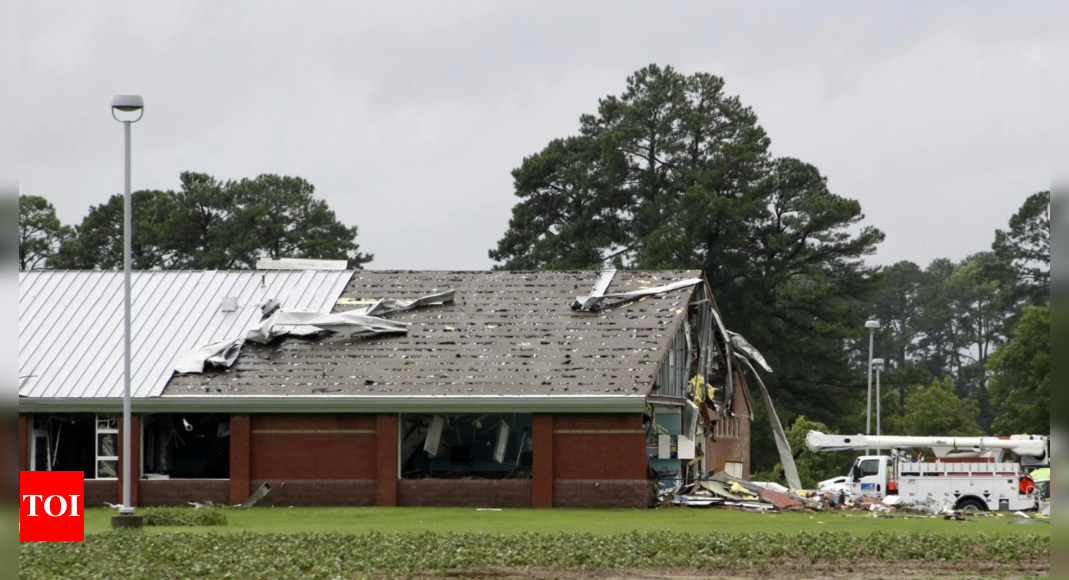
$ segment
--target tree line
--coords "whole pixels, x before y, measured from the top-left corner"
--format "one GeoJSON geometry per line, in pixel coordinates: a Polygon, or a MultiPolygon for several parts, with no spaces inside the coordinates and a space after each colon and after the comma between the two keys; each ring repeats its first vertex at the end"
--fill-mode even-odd
{"type": "MultiPolygon", "coordinates": [[[[875,356],[887,359],[884,432],[923,435],[1049,433],[1050,191],[1029,196],[1006,230],[994,232],[992,248],[961,261],[937,260],[924,267],[907,261],[882,269],[865,264],[885,235],[868,223],[858,201],[832,192],[817,168],[801,160],[773,156],[770,140],[753,110],[726,92],[723,78],[701,73],[686,76],[669,67],[648,66],[628,78],[624,93],[601,98],[595,111],[580,118],[577,134],[552,141],[513,171],[516,204],[506,233],[489,253],[500,269],[593,269],[610,262],[618,268],[704,270],[727,323],[763,352],[776,373],[766,379],[786,424],[818,425],[833,432],[864,432],[868,349],[866,318],[882,320],[875,356]]],[[[754,463],[756,471],[772,469],[777,458],[766,421],[754,423],[754,463]]]]}
{"type": "MultiPolygon", "coordinates": [[[[786,425],[819,425],[833,432],[863,432],[867,391],[868,318],[882,320],[875,356],[885,358],[884,432],[925,435],[1049,433],[1050,191],[1030,195],[1005,229],[994,232],[990,248],[958,262],[941,258],[923,266],[908,261],[881,268],[865,263],[886,236],[867,221],[858,200],[832,192],[819,168],[796,158],[774,156],[769,138],[753,110],[725,91],[725,79],[705,73],[688,75],[652,64],[628,77],[625,92],[600,99],[594,112],[580,117],[577,134],[552,140],[512,172],[516,202],[506,231],[489,254],[499,270],[630,268],[637,269],[702,269],[709,280],[728,325],[760,349],[776,372],[765,378],[786,425]]],[[[205,174],[183,173],[179,191],[142,191],[134,194],[135,268],[253,268],[258,257],[345,259],[356,269],[373,259],[356,245],[357,228],[342,224],[305,179],[271,175],[225,183],[205,174]]],[[[47,199],[20,197],[20,268],[116,268],[121,266],[122,198],[116,195],[74,227],[61,225],[47,199]]],[[[766,421],[754,422],[754,470],[773,470],[777,456],[766,421]]]]}
{"type": "MultiPolygon", "coordinates": [[[[132,264],[135,269],[252,269],[260,258],[297,258],[347,260],[352,268],[360,268],[374,257],[360,252],[356,240],[358,229],[341,223],[325,201],[315,198],[313,185],[301,178],[273,175],[224,182],[203,173],[185,172],[180,175],[181,186],[177,191],[145,190],[132,193],[133,211],[132,264]]],[[[92,207],[78,226],[62,225],[52,204],[46,198],[20,195],[19,270],[40,268],[67,269],[116,269],[122,267],[124,196],[115,194],[106,203],[92,207]]]]}

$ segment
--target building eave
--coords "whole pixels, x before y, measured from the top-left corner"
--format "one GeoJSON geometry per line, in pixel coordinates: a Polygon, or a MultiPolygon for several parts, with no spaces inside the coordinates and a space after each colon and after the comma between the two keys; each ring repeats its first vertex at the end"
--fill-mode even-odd
{"type": "MultiPolygon", "coordinates": [[[[134,413],[176,412],[257,413],[459,413],[485,412],[506,413],[625,413],[644,412],[646,404],[645,396],[466,396],[458,397],[434,396],[372,397],[318,395],[309,397],[287,396],[188,396],[184,395],[133,399],[132,404],[134,413]]],[[[122,411],[122,400],[115,398],[19,398],[19,413],[89,412],[116,413],[122,411]]]]}

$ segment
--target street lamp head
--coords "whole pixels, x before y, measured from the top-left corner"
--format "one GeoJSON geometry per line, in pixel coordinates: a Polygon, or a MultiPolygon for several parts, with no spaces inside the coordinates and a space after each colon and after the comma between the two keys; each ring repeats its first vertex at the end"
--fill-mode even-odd
{"type": "Polygon", "coordinates": [[[111,105],[113,117],[120,122],[136,122],[140,120],[143,115],[144,103],[143,99],[140,95],[126,94],[119,94],[113,96],[111,105]],[[120,119],[117,112],[126,113],[137,113],[136,118],[126,119],[120,119]]]}
{"type": "Polygon", "coordinates": [[[877,320],[870,320],[865,323],[865,327],[872,330],[881,329],[881,323],[877,320]]]}
{"type": "Polygon", "coordinates": [[[875,369],[878,371],[882,370],[884,367],[885,363],[884,359],[873,359],[872,363],[875,369]]]}

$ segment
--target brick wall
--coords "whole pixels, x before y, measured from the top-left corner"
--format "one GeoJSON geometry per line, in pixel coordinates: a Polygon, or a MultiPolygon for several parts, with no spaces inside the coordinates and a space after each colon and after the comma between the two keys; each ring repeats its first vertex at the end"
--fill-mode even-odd
{"type": "Polygon", "coordinates": [[[249,494],[266,482],[271,484],[272,490],[260,505],[299,506],[353,506],[372,505],[377,455],[376,416],[349,414],[345,415],[253,415],[250,420],[249,455],[249,494]]]}
{"type": "Polygon", "coordinates": [[[375,476],[377,494],[376,505],[382,507],[398,506],[399,453],[399,417],[395,414],[382,414],[377,416],[377,434],[375,476]]]}
{"type": "Polygon", "coordinates": [[[724,462],[742,460],[744,464],[743,475],[744,479],[748,479],[752,476],[751,463],[751,422],[749,418],[750,410],[740,390],[736,392],[733,409],[736,417],[722,418],[720,422],[715,428],[715,435],[707,440],[706,452],[707,456],[706,465],[709,470],[723,469],[724,462]]]}
{"type": "Polygon", "coordinates": [[[554,506],[560,508],[608,509],[613,508],[646,508],[652,505],[654,494],[654,483],[646,479],[639,480],[580,480],[556,481],[554,485],[554,506]]]}
{"type": "Polygon", "coordinates": [[[176,506],[185,506],[191,502],[205,503],[209,502],[219,505],[227,505],[230,491],[230,480],[145,480],[140,482],[139,507],[176,506]]]}
{"type": "Polygon", "coordinates": [[[374,479],[355,480],[301,479],[287,479],[282,481],[252,480],[252,489],[257,489],[265,483],[270,483],[272,487],[271,491],[264,499],[257,503],[257,507],[367,507],[376,505],[376,483],[374,479]]]}
{"type": "Polygon", "coordinates": [[[554,486],[553,455],[553,444],[554,417],[550,414],[535,414],[533,418],[533,474],[532,506],[536,508],[552,508],[554,504],[553,498],[554,486]]]}
{"type": "Polygon", "coordinates": [[[649,480],[644,429],[641,414],[559,414],[553,417],[553,503],[555,507],[578,508],[645,507],[649,505],[653,487],[649,480]]]}
{"type": "Polygon", "coordinates": [[[424,479],[420,480],[403,480],[398,483],[398,505],[406,507],[458,507],[481,508],[530,508],[532,504],[532,494],[533,484],[531,480],[445,480],[424,479]]]}
{"type": "Polygon", "coordinates": [[[117,480],[85,480],[85,506],[88,508],[94,508],[105,507],[105,502],[112,504],[120,504],[120,497],[119,484],[117,480]]]}

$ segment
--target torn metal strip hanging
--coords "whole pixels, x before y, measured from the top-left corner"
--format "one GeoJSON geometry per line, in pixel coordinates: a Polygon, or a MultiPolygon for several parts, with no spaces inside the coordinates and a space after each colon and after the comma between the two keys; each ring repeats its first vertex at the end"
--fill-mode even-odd
{"type": "Polygon", "coordinates": [[[734,406],[730,404],[733,400],[735,392],[733,361],[733,350],[729,331],[727,330],[719,313],[715,307],[710,309],[712,315],[723,338],[725,350],[725,357],[727,369],[727,391],[725,394],[725,409],[731,410],[734,406]]]}
{"type": "Polygon", "coordinates": [[[763,395],[781,461],[788,487],[792,489],[802,489],[800,479],[790,445],[767,388],[754,368],[746,358],[740,357],[739,360],[749,369],[751,374],[755,379],[763,395]]]}
{"type": "Polygon", "coordinates": [[[762,354],[743,337],[736,333],[728,331],[731,338],[731,342],[737,353],[743,355],[751,361],[756,363],[762,368],[770,373],[774,372],[762,354]]]}
{"type": "Polygon", "coordinates": [[[616,301],[613,305],[626,302],[647,296],[661,294],[693,286],[704,282],[699,278],[680,281],[668,285],[622,293],[609,294],[599,297],[588,296],[577,299],[572,306],[573,310],[597,312],[605,307],[604,302],[610,299],[616,301]]]}

